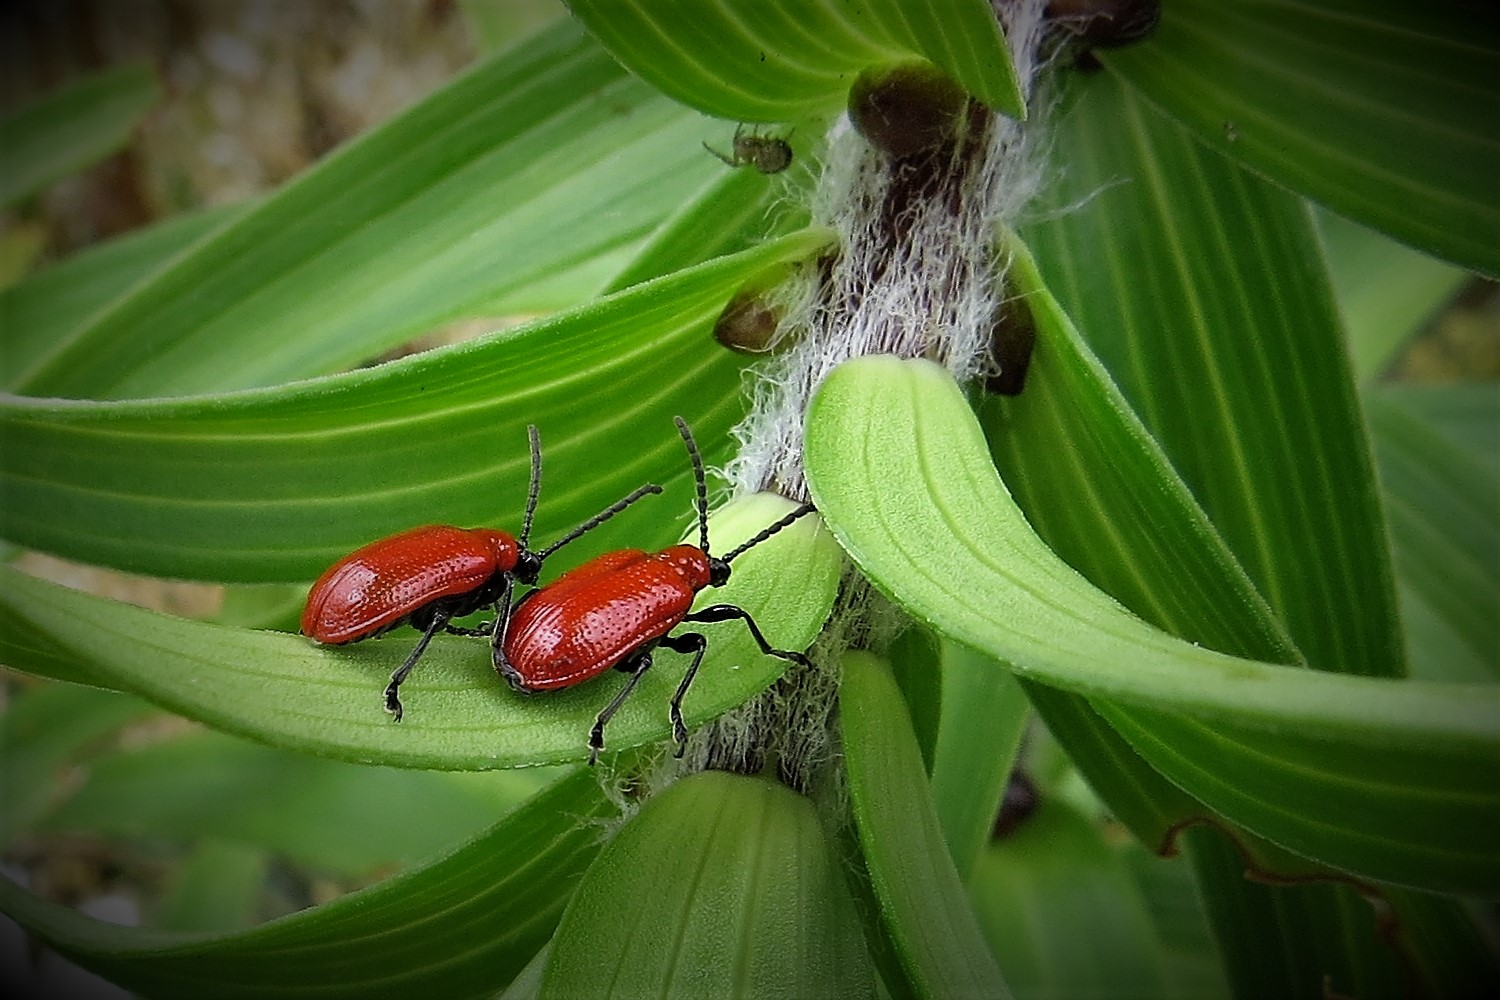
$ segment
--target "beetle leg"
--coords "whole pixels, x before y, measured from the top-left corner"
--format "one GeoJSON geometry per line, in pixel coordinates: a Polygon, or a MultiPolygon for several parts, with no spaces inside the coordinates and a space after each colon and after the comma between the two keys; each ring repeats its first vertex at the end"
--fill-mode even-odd
{"type": "Polygon", "coordinates": [[[710,606],[686,615],[683,620],[702,623],[712,623],[738,619],[744,622],[763,653],[801,664],[810,668],[811,663],[803,653],[777,649],[771,646],[749,613],[736,605],[719,604],[710,606]]]}
{"type": "Polygon", "coordinates": [[[688,732],[682,717],[681,703],[696,674],[707,646],[707,641],[704,635],[695,632],[661,638],[661,645],[680,653],[693,653],[693,659],[670,702],[670,715],[676,747],[674,756],[680,758],[684,755],[688,732]]]}
{"type": "Polygon", "coordinates": [[[514,582],[507,576],[502,594],[495,604],[496,620],[491,636],[492,642],[492,662],[495,670],[514,690],[521,691],[525,688],[520,674],[505,656],[504,645],[508,632],[509,621],[513,611],[512,602],[514,582]]]}
{"type": "Polygon", "coordinates": [[[447,616],[439,613],[434,615],[415,648],[404,663],[392,675],[385,692],[385,709],[394,716],[394,721],[399,722],[403,719],[403,708],[398,696],[398,690],[424,652],[434,635],[445,626],[448,620],[447,616]]]}
{"type": "Polygon", "coordinates": [[[705,149],[727,165],[734,168],[738,168],[741,164],[737,161],[710,146],[706,141],[702,143],[705,149]]]}
{"type": "Polygon", "coordinates": [[[598,715],[589,735],[588,744],[590,749],[589,766],[595,766],[599,754],[604,748],[603,730],[607,724],[639,682],[646,671],[652,664],[651,650],[647,648],[636,653],[622,663],[617,669],[629,670],[630,675],[625,684],[612,700],[598,715]]]}

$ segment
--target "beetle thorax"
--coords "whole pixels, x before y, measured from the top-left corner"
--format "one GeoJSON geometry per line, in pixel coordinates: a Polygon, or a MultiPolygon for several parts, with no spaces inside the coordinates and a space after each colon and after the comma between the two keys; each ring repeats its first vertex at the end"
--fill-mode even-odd
{"type": "MultiPolygon", "coordinates": [[[[518,569],[518,563],[522,558],[522,551],[514,538],[506,532],[485,528],[472,529],[472,534],[481,538],[492,553],[495,563],[495,571],[500,572],[511,572],[518,569]]],[[[535,582],[534,574],[531,579],[520,581],[528,583],[535,582]]]]}
{"type": "Polygon", "coordinates": [[[711,558],[696,546],[686,544],[671,547],[658,554],[657,559],[669,564],[682,576],[685,583],[695,592],[699,591],[712,584],[711,558]]]}

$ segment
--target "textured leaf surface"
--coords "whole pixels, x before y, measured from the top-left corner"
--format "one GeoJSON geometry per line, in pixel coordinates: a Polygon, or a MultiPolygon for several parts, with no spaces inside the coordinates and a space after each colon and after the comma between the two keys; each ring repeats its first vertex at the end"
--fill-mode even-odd
{"type": "MultiPolygon", "coordinates": [[[[737,357],[711,344],[711,324],[739,285],[762,269],[813,254],[827,243],[825,232],[802,231],[514,331],[366,370],[272,389],[190,399],[97,403],[9,398],[0,403],[0,526],[8,539],[83,561],[165,576],[250,582],[310,580],[340,556],[369,541],[421,523],[515,526],[523,507],[529,470],[526,425],[539,425],[544,451],[544,480],[535,537],[554,538],[649,479],[676,486],[674,512],[689,510],[688,466],[671,422],[675,414],[688,419],[711,461],[723,451],[727,428],[742,413],[737,357]]],[[[631,512],[569,551],[570,559],[618,537],[648,548],[675,539],[680,528],[631,512]]]]}
{"type": "Polygon", "coordinates": [[[1500,202],[1494,181],[1500,146],[1494,123],[1500,116],[1500,17],[1492,6],[1452,0],[1418,5],[1396,0],[1324,0],[1317,2],[1177,0],[1166,4],[1157,31],[1147,43],[1100,54],[1109,68],[1190,128],[1206,144],[1337,211],[1438,256],[1493,276],[1500,274],[1500,202]]]}
{"type": "Polygon", "coordinates": [[[875,984],[854,905],[811,802],[771,780],[709,771],[683,779],[646,803],[589,868],[556,933],[540,991],[541,998],[570,997],[875,997],[875,984]]]}
{"type": "Polygon", "coordinates": [[[913,729],[889,665],[867,653],[851,652],[845,656],[840,696],[841,729],[853,813],[875,897],[906,976],[906,987],[919,997],[983,996],[1004,997],[1011,995],[985,942],[947,850],[913,729]]]}
{"type": "Polygon", "coordinates": [[[691,107],[732,121],[791,122],[838,112],[855,77],[866,68],[920,58],[932,62],[990,107],[1024,119],[1024,104],[999,24],[989,4],[979,0],[946,0],[919,4],[874,0],[856,4],[827,0],[792,5],[741,0],[724,0],[711,4],[670,0],[569,0],[569,8],[623,64],[666,94],[691,107]]]}
{"type": "MultiPolygon", "coordinates": [[[[402,691],[407,720],[397,726],[380,708],[387,675],[405,659],[415,640],[411,631],[344,647],[316,646],[302,637],[182,620],[63,589],[5,569],[2,604],[28,630],[63,648],[91,683],[128,690],[211,726],[278,746],[363,763],[438,769],[473,770],[582,760],[587,756],[586,737],[595,716],[626,677],[615,672],[592,683],[534,698],[513,692],[494,674],[486,641],[460,637],[438,638],[402,691]]],[[[805,518],[735,561],[735,573],[727,587],[703,593],[701,603],[734,602],[751,613],[777,648],[803,650],[816,636],[831,608],[843,562],[837,547],[815,518],[805,518]]],[[[744,702],[779,676],[786,662],[762,655],[740,622],[706,626],[710,647],[683,711],[692,726],[744,702]]],[[[688,659],[663,654],[607,730],[610,749],[616,750],[666,738],[670,731],[666,707],[688,659]]],[[[749,537],[791,508],[791,502],[761,493],[724,509],[712,520],[716,552],[749,537]]],[[[47,670],[50,660],[12,659],[15,669],[47,670]]]]}
{"type": "Polygon", "coordinates": [[[829,377],[810,407],[806,457],[810,488],[843,546],[877,585],[935,629],[998,657],[1023,676],[1142,709],[1174,726],[1173,740],[1134,744],[1153,764],[1230,819],[1317,860],[1373,877],[1439,888],[1476,890],[1500,885],[1500,859],[1484,834],[1500,816],[1500,795],[1492,773],[1500,758],[1500,691],[1490,686],[1433,684],[1340,676],[1224,656],[1171,637],[1131,615],[1068,568],[1031,531],[990,465],[984,440],[956,385],[935,365],[876,356],[847,363],[829,377]],[[1203,771],[1212,760],[1243,780],[1233,790],[1203,771]]]}
{"type": "Polygon", "coordinates": [[[573,23],[564,21],[516,49],[489,60],[359,140],[336,152],[97,315],[86,331],[35,368],[21,388],[27,394],[95,398],[177,395],[273,384],[356,365],[435,326],[465,317],[506,315],[575,304],[602,287],[655,225],[721,166],[700,145],[711,134],[703,120],[632,79],[573,23]]]}

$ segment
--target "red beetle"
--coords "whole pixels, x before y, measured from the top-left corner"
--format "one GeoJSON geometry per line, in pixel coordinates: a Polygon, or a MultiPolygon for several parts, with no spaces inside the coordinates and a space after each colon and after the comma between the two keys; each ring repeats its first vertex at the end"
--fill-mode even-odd
{"type": "Polygon", "coordinates": [[[301,632],[320,644],[346,644],[382,634],[408,621],[424,633],[409,657],[392,675],[385,692],[385,707],[399,723],[404,714],[397,692],[437,632],[490,636],[495,643],[504,634],[498,623],[473,629],[451,625],[451,619],[467,615],[485,606],[508,609],[513,583],[535,584],[546,557],[646,495],[662,491],[656,484],[644,485],[538,553],[527,548],[539,490],[541,458],[538,433],[534,426],[528,428],[532,459],[530,483],[521,536],[517,539],[502,531],[484,528],[467,529],[438,525],[415,528],[366,545],[333,564],[311,587],[301,621],[301,632]]]}
{"type": "Polygon", "coordinates": [[[564,574],[551,584],[527,593],[517,604],[493,649],[495,669],[517,690],[530,693],[570,687],[615,668],[631,675],[620,691],[598,715],[588,738],[591,765],[604,747],[603,729],[652,664],[652,652],[658,645],[694,657],[669,704],[678,757],[684,752],[687,733],[680,706],[699,666],[708,642],[699,632],[668,634],[682,622],[710,623],[742,619],[763,653],[810,666],[804,654],[772,648],[749,613],[736,605],[718,604],[691,613],[694,597],[706,587],[721,587],[730,579],[730,561],[815,509],[810,503],[802,505],[726,555],[718,558],[709,554],[705,477],[701,458],[686,423],[679,417],[676,422],[692,460],[696,481],[701,544],[679,544],[654,554],[632,549],[604,554],[564,574]]]}

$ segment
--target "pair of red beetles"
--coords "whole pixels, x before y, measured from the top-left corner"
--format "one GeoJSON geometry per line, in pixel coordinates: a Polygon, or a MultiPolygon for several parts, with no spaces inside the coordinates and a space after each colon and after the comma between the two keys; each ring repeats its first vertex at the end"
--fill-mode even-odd
{"type": "Polygon", "coordinates": [[[310,589],[300,631],[319,643],[344,644],[375,636],[409,622],[423,634],[407,660],[393,673],[385,692],[386,709],[400,722],[404,713],[397,692],[437,632],[490,637],[494,669],[517,690],[530,693],[570,687],[615,668],[630,674],[627,683],[597,717],[588,737],[591,765],[604,747],[603,729],[651,665],[653,650],[659,646],[694,656],[669,705],[678,757],[684,752],[687,733],[680,707],[708,645],[702,633],[669,634],[680,624],[743,620],[763,653],[806,665],[803,654],[772,648],[749,613],[732,604],[716,604],[691,613],[694,597],[705,588],[725,585],[733,559],[815,509],[810,503],[800,506],[721,558],[709,554],[705,473],[701,457],[685,421],[675,420],[694,468],[700,543],[673,546],[655,554],[632,548],[601,555],[540,588],[536,586],[543,563],[555,551],[662,487],[650,483],[642,486],[539,552],[527,548],[539,490],[541,459],[537,428],[530,426],[531,479],[520,538],[499,530],[427,525],[365,545],[331,566],[310,589]],[[451,621],[487,606],[495,608],[495,624],[475,629],[454,626],[451,621]],[[534,587],[513,604],[513,589],[517,583],[534,587]]]}

